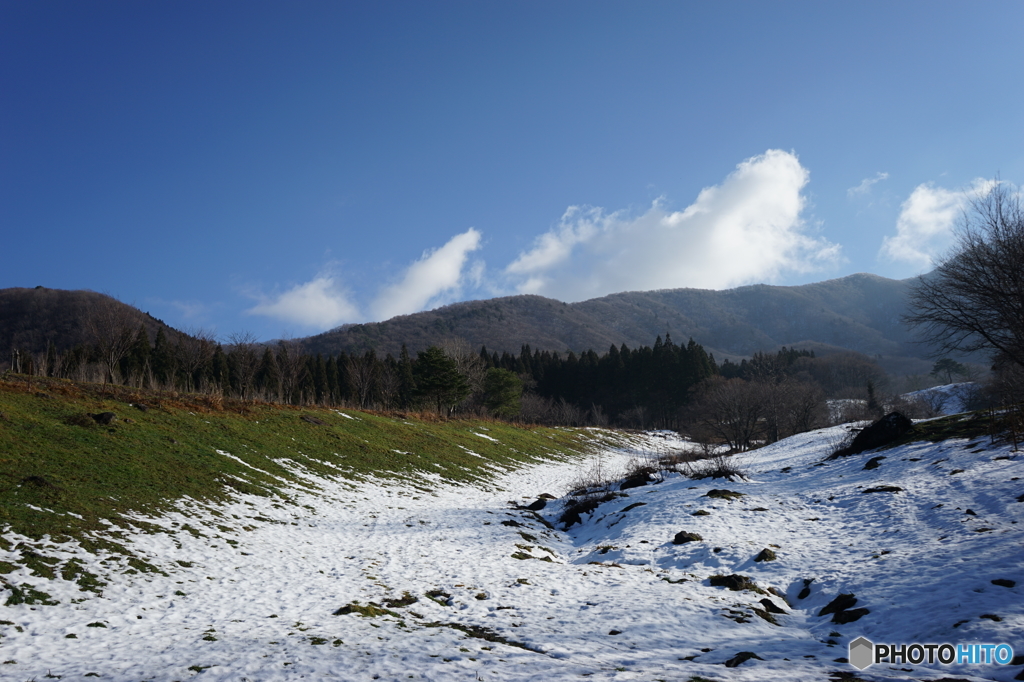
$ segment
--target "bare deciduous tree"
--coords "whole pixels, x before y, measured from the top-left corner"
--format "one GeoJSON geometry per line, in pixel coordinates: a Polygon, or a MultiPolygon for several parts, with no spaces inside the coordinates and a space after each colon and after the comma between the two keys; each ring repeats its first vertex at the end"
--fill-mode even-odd
{"type": "Polygon", "coordinates": [[[998,182],[987,194],[971,201],[958,226],[955,245],[931,275],[925,277],[910,291],[911,312],[904,320],[941,349],[941,353],[991,351],[1008,359],[1020,366],[1024,366],[1024,208],[1019,195],[1013,193],[1007,185],[998,182]]]}
{"type": "Polygon", "coordinates": [[[726,443],[731,451],[736,452],[750,450],[763,435],[767,406],[762,387],[755,383],[736,378],[730,379],[713,378],[701,385],[696,394],[694,421],[726,443]]]}
{"type": "Polygon", "coordinates": [[[348,373],[349,381],[360,407],[365,408],[370,407],[378,387],[379,369],[379,364],[372,352],[367,352],[363,357],[349,356],[346,369],[348,373]]]}
{"type": "Polygon", "coordinates": [[[175,360],[185,376],[186,385],[185,389],[190,391],[199,388],[195,383],[197,371],[207,363],[213,356],[216,345],[215,335],[201,328],[185,329],[185,333],[179,335],[174,350],[175,360]]]}
{"type": "Polygon", "coordinates": [[[300,386],[307,371],[306,364],[301,345],[297,342],[292,340],[280,340],[278,344],[277,364],[280,372],[281,396],[285,403],[297,401],[300,386]]]}
{"type": "Polygon", "coordinates": [[[128,353],[136,342],[140,328],[138,320],[131,307],[121,303],[112,298],[105,298],[91,308],[85,322],[86,328],[97,347],[100,362],[104,369],[104,382],[119,383],[119,363],[128,353]]]}
{"type": "Polygon", "coordinates": [[[401,388],[401,382],[400,377],[395,367],[390,363],[383,363],[378,374],[378,391],[383,409],[388,410],[393,408],[397,405],[401,388]]]}
{"type": "Polygon", "coordinates": [[[255,379],[261,363],[263,349],[255,335],[250,332],[240,332],[229,335],[230,349],[228,355],[241,397],[245,399],[251,398],[254,391],[255,379]]]}

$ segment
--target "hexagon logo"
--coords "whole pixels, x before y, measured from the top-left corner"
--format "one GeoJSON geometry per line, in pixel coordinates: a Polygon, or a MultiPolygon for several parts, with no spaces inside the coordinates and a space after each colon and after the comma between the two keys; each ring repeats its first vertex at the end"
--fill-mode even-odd
{"type": "Polygon", "coordinates": [[[848,650],[848,662],[859,670],[863,670],[874,663],[874,644],[869,640],[862,636],[849,643],[848,650]]]}

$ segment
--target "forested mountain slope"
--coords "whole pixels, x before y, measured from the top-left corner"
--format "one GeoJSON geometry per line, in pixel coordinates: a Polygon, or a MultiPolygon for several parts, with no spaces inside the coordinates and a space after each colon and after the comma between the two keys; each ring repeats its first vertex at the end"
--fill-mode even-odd
{"type": "Polygon", "coordinates": [[[83,344],[94,343],[89,319],[95,319],[101,311],[108,322],[112,315],[117,321],[130,320],[135,325],[145,325],[149,339],[155,339],[158,329],[163,328],[170,339],[176,339],[178,332],[154,317],[107,295],[87,290],[73,290],[51,289],[40,286],[33,288],[14,288],[0,289],[0,352],[7,356],[13,348],[33,354],[46,352],[48,345],[51,341],[59,352],[83,344]]]}
{"type": "Polygon", "coordinates": [[[518,352],[523,344],[542,349],[565,351],[606,350],[611,344],[646,345],[656,336],[668,333],[679,342],[692,337],[719,358],[746,356],[785,345],[817,350],[850,349],[897,363],[907,359],[926,357],[928,348],[917,344],[899,319],[906,309],[906,292],[914,280],[892,280],[865,273],[802,286],[755,285],[722,291],[683,289],[620,293],[571,304],[529,295],[457,303],[430,311],[393,318],[385,322],[346,326],[302,340],[307,351],[325,353],[375,351],[397,355],[404,341],[412,353],[445,338],[460,337],[474,346],[486,345],[489,350],[518,352]]]}

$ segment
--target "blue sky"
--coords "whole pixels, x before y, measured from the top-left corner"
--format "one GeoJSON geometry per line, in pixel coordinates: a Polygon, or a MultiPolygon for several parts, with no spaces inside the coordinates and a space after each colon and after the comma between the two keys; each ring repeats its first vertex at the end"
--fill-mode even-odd
{"type": "Polygon", "coordinates": [[[949,231],[963,201],[997,175],[1016,186],[1024,182],[1023,2],[692,3],[512,2],[1,2],[0,7],[0,287],[39,286],[107,292],[181,328],[205,328],[223,337],[247,330],[264,339],[313,334],[343,323],[383,319],[456,301],[526,292],[574,301],[618,291],[681,287],[724,288],[751,283],[801,284],[863,271],[900,279],[924,272],[948,244],[949,231]]]}

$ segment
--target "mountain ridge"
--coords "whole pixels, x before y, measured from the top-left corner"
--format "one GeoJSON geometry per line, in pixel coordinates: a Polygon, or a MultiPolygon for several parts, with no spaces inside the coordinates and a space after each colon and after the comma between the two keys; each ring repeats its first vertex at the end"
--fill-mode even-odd
{"type": "Polygon", "coordinates": [[[579,352],[592,349],[602,353],[612,345],[642,346],[651,344],[656,336],[671,335],[679,343],[691,337],[720,359],[736,359],[783,346],[808,348],[824,353],[851,350],[869,355],[892,367],[922,371],[932,349],[916,341],[900,319],[907,310],[907,292],[917,278],[896,281],[864,272],[840,278],[796,286],[757,284],[727,290],[667,289],[642,292],[622,292],[571,304],[535,295],[520,295],[455,303],[428,311],[400,316],[381,322],[347,325],[300,340],[308,352],[335,353],[340,351],[390,353],[397,356],[404,341],[411,353],[448,338],[462,338],[473,347],[486,346],[489,351],[518,353],[525,343],[536,349],[579,352]]]}
{"type": "MultiPolygon", "coordinates": [[[[460,302],[379,322],[345,325],[319,334],[295,339],[307,353],[328,355],[373,352],[398,356],[404,342],[411,354],[450,339],[460,339],[475,350],[485,345],[489,351],[518,354],[525,344],[536,350],[604,353],[611,345],[635,348],[652,344],[657,336],[671,335],[678,344],[692,338],[719,360],[747,358],[757,351],[771,352],[783,346],[812,350],[820,354],[852,350],[872,357],[890,373],[911,374],[929,371],[931,347],[917,342],[900,320],[907,311],[907,293],[917,278],[894,280],[863,272],[840,278],[796,286],[758,284],[724,290],[686,288],[622,292],[574,303],[528,294],[460,302]]],[[[68,291],[38,287],[0,289],[0,342],[5,352],[15,347],[39,354],[51,340],[60,350],[88,340],[83,320],[92,307],[115,299],[87,290],[68,291]]],[[[154,338],[159,326],[172,336],[178,331],[132,306],[127,306],[154,338]]]]}

